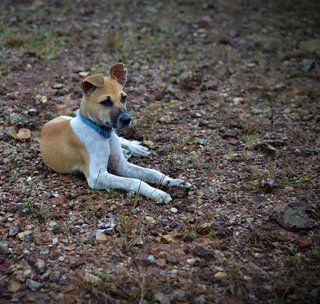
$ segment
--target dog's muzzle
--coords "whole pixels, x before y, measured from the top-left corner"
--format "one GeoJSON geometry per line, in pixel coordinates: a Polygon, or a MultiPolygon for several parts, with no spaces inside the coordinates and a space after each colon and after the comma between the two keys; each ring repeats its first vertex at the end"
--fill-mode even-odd
{"type": "Polygon", "coordinates": [[[123,128],[129,125],[132,119],[130,115],[127,113],[123,113],[119,116],[118,120],[119,124],[118,124],[120,128],[123,128]]]}

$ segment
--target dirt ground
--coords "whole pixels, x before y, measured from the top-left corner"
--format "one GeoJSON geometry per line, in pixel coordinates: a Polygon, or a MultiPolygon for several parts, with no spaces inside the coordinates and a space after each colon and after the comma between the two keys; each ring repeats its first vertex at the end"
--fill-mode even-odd
{"type": "Polygon", "coordinates": [[[255,303],[320,303],[319,173],[320,119],[320,6],[318,1],[192,1],[188,0],[168,1],[126,0],[110,1],[5,1],[0,2],[0,201],[0,303],[223,303],[232,304],[255,303]],[[59,115],[73,115],[81,100],[81,81],[87,75],[101,72],[107,75],[111,64],[120,61],[125,63],[129,72],[126,88],[129,110],[135,118],[131,126],[119,133],[127,138],[141,140],[151,151],[150,157],[130,159],[137,164],[158,169],[171,176],[185,179],[194,185],[191,189],[166,189],[174,199],[169,205],[159,205],[138,195],[131,195],[114,189],[90,190],[84,177],[56,174],[42,163],[39,148],[39,136],[42,124],[59,115]]]}

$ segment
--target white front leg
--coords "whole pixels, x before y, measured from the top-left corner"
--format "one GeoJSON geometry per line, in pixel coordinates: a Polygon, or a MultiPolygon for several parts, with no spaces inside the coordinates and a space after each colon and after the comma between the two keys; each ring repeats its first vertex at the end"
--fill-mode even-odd
{"type": "Polygon", "coordinates": [[[146,183],[140,180],[132,178],[122,177],[111,174],[106,171],[108,170],[103,170],[96,174],[89,177],[88,183],[91,188],[102,189],[112,188],[117,189],[128,191],[133,191],[153,200],[158,203],[165,204],[169,203],[172,199],[170,195],[165,192],[158,189],[152,187],[146,183]]]}
{"type": "Polygon", "coordinates": [[[169,187],[182,186],[189,188],[191,187],[191,184],[183,180],[179,179],[175,179],[171,178],[156,170],[142,167],[133,164],[128,162],[125,158],[122,152],[121,145],[121,141],[115,133],[110,139],[110,148],[109,167],[114,170],[116,174],[121,176],[135,178],[141,180],[145,182],[150,183],[167,186],[169,187]]]}

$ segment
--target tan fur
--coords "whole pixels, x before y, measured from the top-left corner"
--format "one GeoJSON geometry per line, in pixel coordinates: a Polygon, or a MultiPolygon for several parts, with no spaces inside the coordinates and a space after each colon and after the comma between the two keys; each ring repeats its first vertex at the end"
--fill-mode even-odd
{"type": "MultiPolygon", "coordinates": [[[[80,113],[87,117],[89,116],[97,118],[102,111],[104,117],[109,117],[111,109],[120,108],[126,108],[126,106],[120,102],[121,97],[121,93],[123,93],[123,87],[114,79],[110,77],[104,77],[104,82],[102,86],[100,80],[101,79],[94,81],[89,81],[94,84],[98,87],[94,92],[88,94],[84,94],[81,102],[80,109],[80,113]],[[98,104],[104,99],[109,95],[114,103],[113,107],[108,108],[106,107],[102,107],[98,104]],[[97,85],[97,81],[99,81],[99,85],[97,85]]],[[[87,79],[84,81],[88,81],[87,79]]]]}
{"type": "Polygon", "coordinates": [[[41,137],[40,148],[43,160],[46,165],[53,170],[59,173],[72,173],[78,171],[83,171],[88,178],[89,173],[89,161],[87,152],[85,148],[71,129],[69,120],[61,117],[58,117],[45,124],[41,132],[41,137]]]}

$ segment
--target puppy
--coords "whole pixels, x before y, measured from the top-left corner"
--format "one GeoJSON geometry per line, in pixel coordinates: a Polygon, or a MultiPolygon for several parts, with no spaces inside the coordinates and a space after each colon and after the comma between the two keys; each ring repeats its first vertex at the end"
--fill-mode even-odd
{"type": "Polygon", "coordinates": [[[90,187],[98,189],[114,188],[139,193],[159,203],[168,203],[172,200],[169,194],[148,184],[162,185],[170,187],[178,186],[191,187],[185,180],[171,178],[156,170],[142,167],[129,163],[124,155],[121,145],[126,146],[135,155],[146,155],[148,151],[135,142],[131,142],[118,137],[115,130],[129,125],[132,119],[126,109],[127,96],[123,89],[127,79],[127,70],[123,64],[119,63],[110,67],[110,76],[105,77],[101,74],[89,75],[82,83],[83,97],[75,118],[62,116],[49,121],[43,128],[41,134],[40,148],[43,161],[50,168],[59,173],[67,173],[80,172],[84,174],[90,187]]]}

